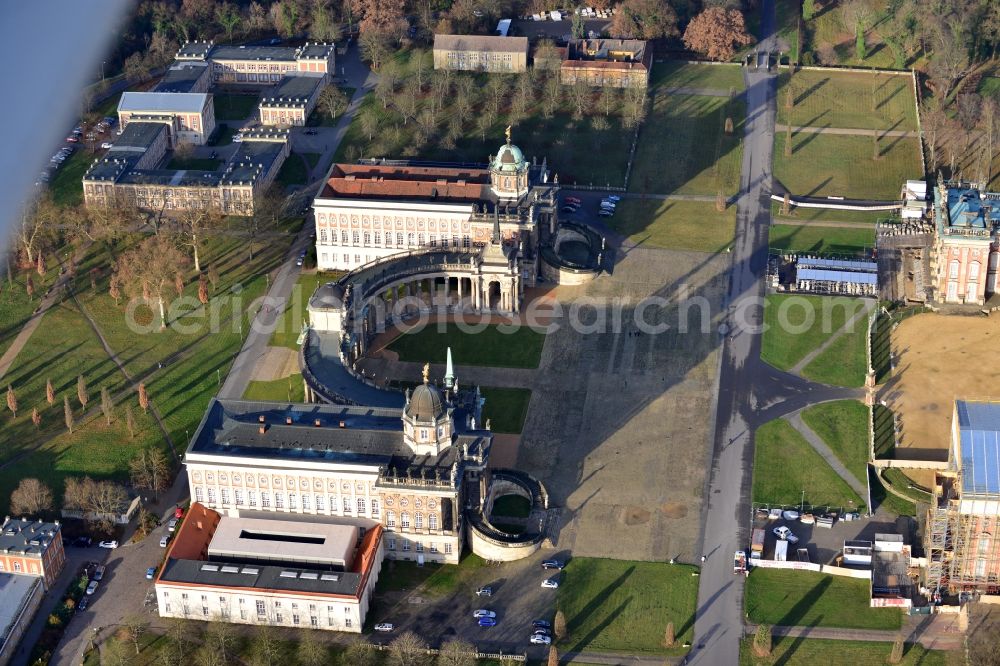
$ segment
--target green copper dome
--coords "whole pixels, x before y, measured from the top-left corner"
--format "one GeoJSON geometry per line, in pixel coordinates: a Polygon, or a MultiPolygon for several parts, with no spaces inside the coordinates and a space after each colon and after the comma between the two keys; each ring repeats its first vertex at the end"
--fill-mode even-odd
{"type": "Polygon", "coordinates": [[[497,154],[490,165],[492,170],[506,172],[517,172],[521,171],[527,166],[522,151],[515,145],[511,143],[505,143],[500,148],[497,154]]]}

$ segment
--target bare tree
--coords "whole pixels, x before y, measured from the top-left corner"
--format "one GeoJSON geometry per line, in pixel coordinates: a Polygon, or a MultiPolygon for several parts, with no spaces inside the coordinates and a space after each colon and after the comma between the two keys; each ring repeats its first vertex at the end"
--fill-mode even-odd
{"type": "Polygon", "coordinates": [[[204,635],[204,644],[219,656],[224,664],[229,662],[234,657],[238,639],[238,635],[234,625],[220,617],[213,617],[212,621],[207,624],[204,635]]]}
{"type": "Polygon", "coordinates": [[[169,465],[162,451],[157,448],[144,448],[129,462],[130,477],[134,487],[158,493],[166,488],[170,470],[169,465]]]}
{"type": "Polygon", "coordinates": [[[137,656],[140,652],[140,642],[148,628],[149,624],[142,615],[134,614],[129,614],[121,621],[121,625],[128,639],[133,645],[137,656]]]}
{"type": "Polygon", "coordinates": [[[381,124],[380,118],[376,109],[371,106],[367,106],[360,111],[359,120],[362,130],[368,137],[370,143],[373,139],[374,135],[378,132],[381,124]]]}
{"type": "Polygon", "coordinates": [[[429,662],[426,645],[421,638],[411,631],[406,631],[401,634],[389,644],[387,664],[391,666],[420,666],[425,665],[429,662]]]}
{"type": "Polygon", "coordinates": [[[128,430],[130,439],[134,439],[136,431],[136,426],[132,409],[131,404],[126,404],[125,409],[125,417],[126,429],[128,430]]]}
{"type": "Polygon", "coordinates": [[[201,267],[199,253],[200,241],[204,233],[220,226],[224,218],[220,213],[206,204],[202,206],[187,208],[180,211],[177,218],[177,224],[182,244],[191,247],[195,271],[201,272],[201,267]]]}
{"type": "Polygon", "coordinates": [[[493,116],[497,116],[500,112],[503,101],[509,96],[510,88],[510,81],[508,77],[504,75],[496,74],[490,77],[486,87],[486,95],[487,103],[493,116]]]}
{"type": "Polygon", "coordinates": [[[547,666],[559,666],[559,661],[558,650],[554,645],[549,648],[547,663],[547,666]]]}
{"type": "Polygon", "coordinates": [[[304,633],[298,644],[296,651],[297,662],[302,666],[322,666],[330,662],[330,653],[326,646],[316,638],[316,632],[309,632],[304,633]]]}
{"type": "Polygon", "coordinates": [[[126,508],[128,503],[128,496],[124,488],[120,485],[110,481],[95,482],[88,497],[87,512],[91,514],[91,519],[100,526],[103,530],[108,531],[113,528],[117,515],[121,514],[126,508]]]}
{"type": "Polygon", "coordinates": [[[77,397],[83,409],[85,410],[89,401],[89,395],[85,379],[84,379],[83,375],[78,375],[77,382],[77,397]]]}
{"type": "Polygon", "coordinates": [[[41,416],[39,412],[37,407],[33,407],[32,410],[31,420],[36,429],[40,427],[41,421],[41,416]]]}
{"type": "Polygon", "coordinates": [[[317,105],[321,111],[331,119],[333,119],[342,114],[347,109],[350,102],[345,92],[339,87],[332,85],[327,85],[320,93],[317,100],[317,105]]]}
{"type": "Polygon", "coordinates": [[[6,401],[8,408],[13,414],[13,415],[16,420],[16,414],[18,407],[18,403],[16,395],[12,387],[12,385],[8,385],[6,396],[6,401]]]}
{"type": "Polygon", "coordinates": [[[134,248],[120,255],[115,266],[115,274],[133,299],[140,296],[147,301],[153,300],[158,304],[161,329],[166,327],[166,307],[164,299],[164,289],[172,282],[177,271],[186,264],[187,259],[166,235],[161,234],[147,238],[134,248]]]}
{"type": "Polygon", "coordinates": [[[138,402],[144,413],[148,412],[149,404],[149,398],[147,390],[145,384],[141,381],[138,388],[138,402]]]}
{"type": "Polygon", "coordinates": [[[573,109],[573,118],[578,120],[583,118],[592,100],[592,91],[589,85],[581,79],[577,79],[575,83],[570,88],[569,95],[571,105],[573,109]]]}
{"type": "Polygon", "coordinates": [[[568,636],[566,619],[564,614],[561,610],[557,610],[554,620],[554,633],[557,639],[562,640],[568,636]]]}
{"type": "Polygon", "coordinates": [[[53,496],[51,490],[43,483],[35,478],[23,478],[10,497],[10,509],[12,513],[25,516],[35,516],[44,511],[51,510],[53,505],[53,496]]]}
{"type": "Polygon", "coordinates": [[[102,412],[105,417],[107,425],[110,425],[113,419],[114,403],[108,390],[107,387],[101,387],[101,408],[102,412]]]}
{"type": "Polygon", "coordinates": [[[410,74],[416,82],[418,91],[422,91],[429,66],[427,52],[417,47],[410,52],[409,65],[410,74]]]}
{"type": "Polygon", "coordinates": [[[359,40],[359,45],[363,58],[371,64],[372,69],[378,71],[390,53],[387,41],[386,36],[378,32],[367,31],[361,34],[359,40]]]}
{"type": "Polygon", "coordinates": [[[74,426],[74,418],[73,411],[70,405],[68,396],[64,396],[64,421],[69,432],[72,433],[74,426]]]}
{"type": "Polygon", "coordinates": [[[420,90],[415,78],[411,78],[406,81],[400,94],[396,96],[394,104],[403,117],[404,126],[410,119],[414,119],[419,108],[419,98],[420,90]]]}
{"type": "Polygon", "coordinates": [[[477,652],[475,646],[467,642],[460,639],[453,639],[443,643],[440,648],[437,660],[437,666],[475,666],[478,660],[476,656],[477,652]]]}
{"type": "Polygon", "coordinates": [[[558,107],[562,99],[563,95],[562,85],[559,81],[558,74],[553,74],[548,76],[542,92],[541,108],[544,118],[550,118],[558,107]]]}
{"type": "Polygon", "coordinates": [[[399,78],[398,70],[394,64],[386,64],[381,73],[375,88],[375,95],[382,104],[383,110],[387,109],[390,102],[393,98],[399,78]]]}
{"type": "Polygon", "coordinates": [[[255,628],[252,643],[252,655],[249,663],[255,666],[271,666],[280,661],[281,654],[279,638],[272,627],[267,625],[260,625],[255,628]]]}
{"type": "Polygon", "coordinates": [[[376,666],[380,660],[380,656],[373,645],[362,639],[358,638],[349,644],[344,653],[343,658],[343,663],[355,666],[376,666]]]}

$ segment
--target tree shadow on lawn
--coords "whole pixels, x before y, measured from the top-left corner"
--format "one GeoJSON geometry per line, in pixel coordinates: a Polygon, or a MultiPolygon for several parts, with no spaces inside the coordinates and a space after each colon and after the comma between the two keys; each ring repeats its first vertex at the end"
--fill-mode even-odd
{"type": "MultiPolygon", "coordinates": [[[[784,666],[790,663],[796,652],[808,637],[812,629],[819,625],[822,620],[823,615],[820,615],[810,624],[806,628],[801,634],[793,638],[789,646],[783,653],[779,659],[774,662],[774,666],[784,666]]],[[[778,645],[788,639],[788,636],[782,636],[777,640],[778,645]]]]}
{"type": "Polygon", "coordinates": [[[825,77],[812,85],[800,94],[796,96],[795,101],[796,105],[801,103],[810,97],[811,95],[819,90],[823,87],[830,81],[830,77],[825,77]]]}
{"type": "MultiPolygon", "coordinates": [[[[593,597],[568,623],[567,629],[571,631],[583,625],[590,616],[602,608],[608,597],[631,577],[635,569],[634,565],[625,570],[622,574],[593,597]]],[[[631,596],[613,612],[608,614],[607,618],[583,638],[579,639],[576,643],[574,649],[582,650],[605,628],[612,622],[621,610],[631,602],[631,596]]]]}
{"type": "MultiPolygon", "coordinates": [[[[816,140],[821,134],[821,132],[793,132],[793,140],[804,135],[804,138],[796,145],[793,144],[791,151],[793,155],[803,149],[810,143],[816,140]]],[[[821,129],[828,129],[831,125],[827,123],[821,126],[821,129]]]]}

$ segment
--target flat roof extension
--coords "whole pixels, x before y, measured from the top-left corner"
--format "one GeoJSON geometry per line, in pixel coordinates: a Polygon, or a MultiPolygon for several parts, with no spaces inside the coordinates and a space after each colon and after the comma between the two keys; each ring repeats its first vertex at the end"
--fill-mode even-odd
{"type": "Polygon", "coordinates": [[[210,101],[210,93],[137,92],[128,91],[123,93],[118,106],[118,112],[137,113],[200,113],[210,101]]]}
{"type": "Polygon", "coordinates": [[[359,531],[357,526],[345,524],[311,523],[251,518],[233,518],[222,516],[208,547],[209,560],[241,560],[265,563],[297,563],[301,565],[343,570],[350,569],[359,531]]]}

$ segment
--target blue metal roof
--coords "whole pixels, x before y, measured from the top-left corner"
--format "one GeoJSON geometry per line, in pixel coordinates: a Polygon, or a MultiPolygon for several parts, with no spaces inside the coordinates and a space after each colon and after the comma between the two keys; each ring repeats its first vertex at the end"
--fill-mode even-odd
{"type": "Polygon", "coordinates": [[[799,257],[796,263],[797,267],[804,268],[823,268],[844,270],[877,273],[877,262],[871,261],[846,260],[815,257],[799,257]]]}
{"type": "Polygon", "coordinates": [[[877,285],[877,277],[874,273],[816,269],[806,268],[801,269],[797,269],[796,274],[797,279],[802,280],[841,282],[856,284],[877,285]]]}
{"type": "Polygon", "coordinates": [[[962,495],[1000,495],[1000,403],[976,403],[957,400],[956,405],[959,427],[962,468],[962,495]]]}

